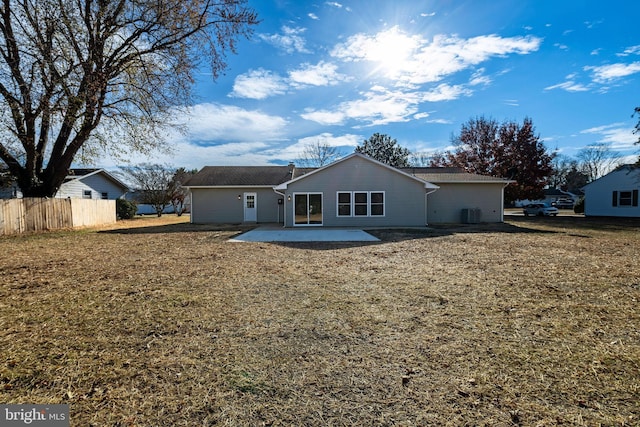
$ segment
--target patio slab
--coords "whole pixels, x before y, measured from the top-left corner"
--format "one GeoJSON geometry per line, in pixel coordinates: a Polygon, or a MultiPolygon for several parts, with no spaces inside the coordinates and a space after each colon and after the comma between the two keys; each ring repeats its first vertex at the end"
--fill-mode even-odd
{"type": "Polygon", "coordinates": [[[370,242],[379,241],[379,239],[364,231],[359,229],[328,229],[322,228],[306,229],[284,229],[262,228],[256,228],[231,239],[228,241],[235,242],[370,242]]]}

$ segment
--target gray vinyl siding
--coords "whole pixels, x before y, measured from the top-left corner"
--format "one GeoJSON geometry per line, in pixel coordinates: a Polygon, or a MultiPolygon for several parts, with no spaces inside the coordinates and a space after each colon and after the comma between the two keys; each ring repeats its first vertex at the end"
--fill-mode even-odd
{"type": "Polygon", "coordinates": [[[461,223],[461,210],[479,208],[481,211],[481,222],[502,222],[503,218],[503,184],[461,183],[450,184],[435,182],[441,188],[428,196],[427,203],[427,214],[429,224],[446,223],[461,223]]]}
{"type": "Polygon", "coordinates": [[[106,192],[111,200],[120,198],[126,193],[121,186],[117,185],[111,180],[99,174],[95,174],[82,179],[76,179],[68,181],[62,184],[59,190],[56,194],[55,198],[83,198],[84,191],[91,191],[91,199],[102,199],[102,192],[106,192]]]}
{"type": "Polygon", "coordinates": [[[270,223],[283,222],[283,205],[278,205],[278,199],[283,197],[274,192],[272,188],[252,188],[242,187],[240,188],[191,188],[191,222],[197,224],[236,224],[244,222],[244,192],[257,192],[257,223],[270,223]],[[240,201],[237,195],[241,196],[240,201]]]}
{"type": "Polygon", "coordinates": [[[425,226],[425,196],[426,192],[424,183],[365,159],[356,156],[346,161],[337,163],[325,169],[289,184],[285,196],[286,213],[285,218],[287,227],[293,227],[294,206],[293,199],[295,193],[323,193],[323,226],[338,226],[342,227],[355,226],[359,227],[400,226],[425,226]],[[383,191],[385,195],[385,216],[365,216],[337,217],[337,192],[345,192],[360,191],[383,191]]]}

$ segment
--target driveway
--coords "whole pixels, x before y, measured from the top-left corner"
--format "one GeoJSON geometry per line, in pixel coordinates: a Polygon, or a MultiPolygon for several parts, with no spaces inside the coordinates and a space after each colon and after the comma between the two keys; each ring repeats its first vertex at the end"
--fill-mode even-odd
{"type": "Polygon", "coordinates": [[[315,228],[275,229],[271,227],[259,227],[228,240],[231,242],[370,242],[379,241],[379,239],[359,229],[337,229],[315,228]]]}

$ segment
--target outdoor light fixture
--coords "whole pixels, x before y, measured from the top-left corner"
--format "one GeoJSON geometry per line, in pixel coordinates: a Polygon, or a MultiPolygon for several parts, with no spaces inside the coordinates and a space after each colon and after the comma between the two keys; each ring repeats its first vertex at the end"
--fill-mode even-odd
{"type": "Polygon", "coordinates": [[[291,195],[288,195],[287,200],[290,201],[291,201],[291,195]]]}
{"type": "Polygon", "coordinates": [[[240,199],[242,198],[240,194],[238,194],[238,200],[242,200],[240,199]]]}

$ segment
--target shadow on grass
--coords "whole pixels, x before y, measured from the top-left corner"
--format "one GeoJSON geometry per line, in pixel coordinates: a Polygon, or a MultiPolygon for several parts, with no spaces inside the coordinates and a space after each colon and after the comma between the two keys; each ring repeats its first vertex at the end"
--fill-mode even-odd
{"type": "Polygon", "coordinates": [[[563,228],[572,228],[578,230],[621,231],[640,231],[640,218],[628,217],[588,217],[576,215],[574,216],[536,217],[527,217],[514,215],[505,216],[505,221],[512,224],[535,224],[553,227],[560,229],[563,228]]]}
{"type": "Polygon", "coordinates": [[[484,224],[451,224],[431,226],[428,228],[395,228],[363,229],[368,233],[380,239],[380,241],[372,242],[269,242],[280,246],[299,249],[328,250],[367,246],[373,246],[391,242],[398,242],[410,240],[417,240],[450,236],[457,234],[482,233],[506,233],[513,234],[532,233],[545,234],[564,233],[563,231],[547,230],[543,230],[531,228],[505,223],[492,224],[486,223],[484,224]]]}
{"type": "Polygon", "coordinates": [[[126,227],[99,231],[99,233],[110,234],[154,234],[177,233],[217,232],[222,232],[229,235],[229,238],[231,238],[253,229],[257,227],[254,225],[228,224],[202,224],[178,223],[176,224],[169,224],[159,225],[126,227]]]}
{"type": "MultiPolygon", "coordinates": [[[[427,228],[407,228],[365,229],[369,233],[381,240],[377,242],[267,242],[285,247],[301,249],[326,250],[376,245],[392,242],[443,237],[458,234],[489,233],[530,234],[568,234],[575,237],[592,238],[581,232],[588,231],[640,231],[640,218],[613,218],[572,216],[544,217],[514,216],[505,216],[505,223],[454,224],[433,225],[427,228]]],[[[153,234],[176,233],[220,232],[220,241],[228,240],[253,229],[257,225],[227,224],[202,224],[179,223],[174,224],[128,227],[100,231],[100,233],[115,234],[153,234]]]]}

